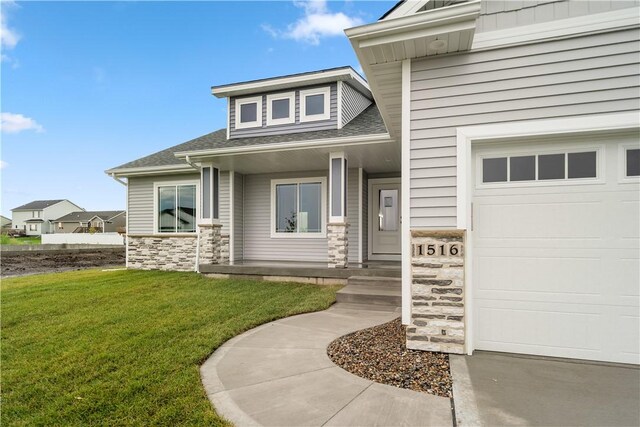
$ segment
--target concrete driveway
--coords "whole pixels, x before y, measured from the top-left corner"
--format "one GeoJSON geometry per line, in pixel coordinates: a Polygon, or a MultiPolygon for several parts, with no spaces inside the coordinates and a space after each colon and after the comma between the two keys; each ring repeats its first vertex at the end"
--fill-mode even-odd
{"type": "Polygon", "coordinates": [[[459,426],[479,425],[602,426],[640,426],[640,368],[631,366],[616,366],[537,358],[478,351],[472,356],[451,356],[451,366],[454,383],[454,397],[456,417],[459,426]]]}

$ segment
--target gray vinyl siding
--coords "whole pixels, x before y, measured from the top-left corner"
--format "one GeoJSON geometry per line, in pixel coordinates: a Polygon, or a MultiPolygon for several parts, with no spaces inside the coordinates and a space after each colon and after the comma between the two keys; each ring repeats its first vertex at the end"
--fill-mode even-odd
{"type": "Polygon", "coordinates": [[[356,117],[370,105],[373,104],[371,100],[362,94],[347,83],[342,83],[342,116],[341,120],[342,126],[344,126],[356,117]]]}
{"type": "MultiPolygon", "coordinates": [[[[298,88],[294,90],[282,91],[262,94],[262,127],[249,128],[243,129],[235,129],[235,103],[236,99],[245,97],[231,97],[229,105],[229,138],[263,136],[267,135],[284,134],[331,129],[337,129],[337,83],[332,83],[323,85],[298,88]],[[300,122],[300,91],[315,88],[325,88],[330,85],[330,119],[326,120],[310,122],[300,122]],[[267,95],[281,93],[294,92],[295,92],[295,123],[282,125],[271,126],[267,126],[267,108],[266,103],[267,95]]],[[[254,97],[256,95],[247,95],[246,97],[254,97]]]]}
{"type": "Polygon", "coordinates": [[[640,108],[638,75],[640,71],[638,51],[638,30],[627,30],[522,46],[468,53],[412,62],[411,79],[411,182],[410,207],[411,227],[451,228],[456,226],[456,128],[465,126],[621,112],[636,111],[640,108]]]}
{"type": "MultiPolygon", "coordinates": [[[[328,246],[326,238],[271,238],[271,179],[278,179],[312,177],[326,177],[328,186],[328,170],[323,171],[245,175],[244,239],[244,260],[277,260],[300,261],[328,261],[328,246]]],[[[328,206],[326,206],[326,212],[328,220],[328,206]]]]}
{"type": "Polygon", "coordinates": [[[244,199],[243,195],[244,177],[238,173],[234,173],[234,231],[233,235],[234,241],[234,260],[243,260],[244,226],[244,216],[243,209],[244,199]]]}
{"type": "Polygon", "coordinates": [[[230,173],[229,171],[220,171],[220,181],[219,186],[220,190],[219,201],[219,219],[222,225],[221,233],[228,235],[230,230],[230,219],[229,215],[230,211],[230,181],[229,177],[230,173]]]}
{"type": "Polygon", "coordinates": [[[548,22],[560,19],[582,16],[637,6],[639,2],[630,0],[547,0],[489,0],[482,1],[480,15],[477,21],[476,33],[498,30],[548,22]]]}
{"type": "Polygon", "coordinates": [[[194,180],[198,181],[200,178],[199,174],[186,174],[184,175],[156,176],[144,177],[130,177],[128,181],[128,232],[131,234],[150,234],[156,232],[153,228],[155,211],[154,206],[154,182],[171,182],[187,180],[194,180]]]}

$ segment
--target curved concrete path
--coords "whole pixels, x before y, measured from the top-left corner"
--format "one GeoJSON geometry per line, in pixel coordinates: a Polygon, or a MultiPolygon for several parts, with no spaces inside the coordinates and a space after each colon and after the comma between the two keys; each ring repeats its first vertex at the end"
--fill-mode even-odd
{"type": "Polygon", "coordinates": [[[239,427],[261,425],[281,426],[324,425],[356,426],[381,425],[452,426],[450,399],[379,384],[353,375],[334,364],[326,354],[326,348],[334,339],[351,332],[387,322],[399,316],[398,312],[380,311],[344,304],[338,304],[325,311],[294,316],[260,326],[234,338],[223,345],[200,368],[203,383],[209,398],[218,413],[239,427]]]}

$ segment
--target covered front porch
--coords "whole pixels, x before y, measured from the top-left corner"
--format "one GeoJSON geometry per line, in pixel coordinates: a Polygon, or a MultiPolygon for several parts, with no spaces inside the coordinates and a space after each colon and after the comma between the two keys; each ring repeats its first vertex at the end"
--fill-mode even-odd
{"type": "Polygon", "coordinates": [[[199,253],[209,253],[208,246],[213,244],[216,255],[198,257],[199,271],[210,274],[235,274],[257,276],[289,276],[325,279],[345,279],[355,274],[399,278],[400,242],[400,147],[396,141],[385,134],[365,137],[326,140],[292,146],[281,144],[274,146],[233,147],[177,154],[200,171],[200,191],[201,217],[198,225],[201,230],[215,229],[216,243],[205,237],[200,243],[199,253]]]}

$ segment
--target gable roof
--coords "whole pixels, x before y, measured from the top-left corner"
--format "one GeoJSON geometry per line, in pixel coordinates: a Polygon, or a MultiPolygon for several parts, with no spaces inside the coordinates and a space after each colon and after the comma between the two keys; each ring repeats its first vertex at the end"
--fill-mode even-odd
{"type": "Polygon", "coordinates": [[[53,221],[58,222],[86,222],[90,220],[95,217],[97,217],[103,220],[108,220],[126,212],[123,210],[115,210],[113,211],[78,211],[70,213],[59,218],[53,221]]]}
{"type": "Polygon", "coordinates": [[[221,129],[192,140],[124,164],[106,171],[108,173],[115,173],[123,169],[151,167],[188,165],[185,161],[175,157],[175,153],[195,151],[217,148],[252,146],[302,141],[308,141],[381,134],[386,134],[387,130],[376,106],[372,105],[342,128],[286,134],[226,139],[226,129],[221,129]]]}
{"type": "Polygon", "coordinates": [[[21,206],[11,209],[12,211],[21,210],[41,210],[53,205],[54,205],[59,203],[67,199],[57,199],[53,200],[41,200],[33,201],[21,206]]]}

